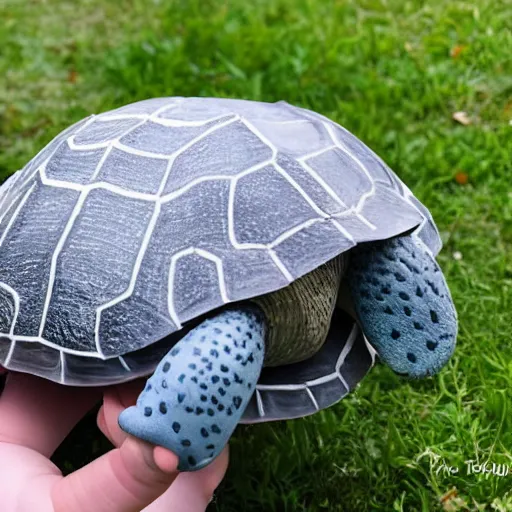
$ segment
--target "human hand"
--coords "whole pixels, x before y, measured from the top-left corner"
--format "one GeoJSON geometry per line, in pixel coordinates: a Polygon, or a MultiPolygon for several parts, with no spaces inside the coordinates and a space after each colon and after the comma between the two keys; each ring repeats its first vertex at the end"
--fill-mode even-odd
{"type": "Polygon", "coordinates": [[[95,389],[64,387],[29,375],[10,373],[0,400],[0,485],[2,496],[2,511],[7,512],[80,512],[93,510],[97,512],[157,512],[161,510],[204,511],[216,486],[221,481],[227,466],[227,452],[223,453],[214,464],[196,473],[177,475],[177,457],[167,450],[144,443],[121,432],[117,425],[117,416],[126,404],[131,404],[139,390],[136,384],[121,386],[106,391],[104,404],[98,416],[99,426],[117,447],[85,467],[65,477],[48,458],[80,419],[101,397],[101,390],[95,389]]]}

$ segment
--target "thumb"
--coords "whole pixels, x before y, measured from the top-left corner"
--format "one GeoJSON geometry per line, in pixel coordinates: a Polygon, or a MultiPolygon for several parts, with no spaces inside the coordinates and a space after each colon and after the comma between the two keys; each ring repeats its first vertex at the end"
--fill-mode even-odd
{"type": "Polygon", "coordinates": [[[178,459],[172,452],[160,447],[156,447],[129,436],[120,447],[111,451],[79,470],[59,481],[53,488],[52,496],[55,512],[84,512],[92,510],[96,512],[138,512],[150,504],[168,489],[178,474],[177,467],[178,459]]]}

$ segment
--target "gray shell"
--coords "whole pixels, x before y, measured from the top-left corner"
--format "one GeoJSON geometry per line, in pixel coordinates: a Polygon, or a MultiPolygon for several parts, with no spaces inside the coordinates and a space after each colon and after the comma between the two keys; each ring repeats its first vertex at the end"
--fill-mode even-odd
{"type": "MultiPolygon", "coordinates": [[[[360,242],[388,238],[416,228],[416,233],[435,256],[442,245],[430,214],[386,165],[352,134],[319,114],[281,102],[270,104],[239,100],[196,98],[159,98],[140,102],[81,121],[63,132],[0,189],[0,363],[9,368],[29,372],[70,385],[96,385],[120,382],[150,373],[170,346],[202,315],[229,303],[276,291],[360,242]]],[[[260,383],[263,387],[245,414],[249,421],[307,414],[339,399],[371,366],[373,357],[356,325],[346,317],[341,328],[333,323],[331,335],[338,338],[310,361],[276,369],[265,369],[260,383]],[[337,378],[341,366],[333,367],[333,354],[354,345],[360,353],[348,373],[358,378],[337,378]],[[286,390],[288,404],[292,391],[300,391],[292,413],[271,388],[286,390]],[[329,375],[333,375],[346,390],[325,390],[329,375]],[[323,387],[325,399],[312,398],[311,388],[323,387]],[[271,402],[264,414],[264,397],[271,402]]]]}

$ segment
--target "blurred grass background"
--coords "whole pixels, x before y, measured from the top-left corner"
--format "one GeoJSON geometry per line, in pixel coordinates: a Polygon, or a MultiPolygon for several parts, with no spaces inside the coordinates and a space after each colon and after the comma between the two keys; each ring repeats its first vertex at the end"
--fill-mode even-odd
{"type": "MultiPolygon", "coordinates": [[[[445,1],[395,0],[77,0],[3,0],[0,9],[0,179],[21,167],[63,128],[85,116],[148,97],[180,95],[221,96],[271,101],[283,100],[324,113],[350,130],[382,156],[434,214],[445,244],[439,259],[449,281],[461,320],[458,351],[449,366],[437,377],[423,382],[404,382],[385,368],[377,367],[354,394],[337,405],[310,418],[283,423],[239,428],[233,440],[230,471],[210,509],[221,512],[269,510],[274,511],[508,511],[512,510],[512,476],[467,474],[465,460],[512,464],[512,183],[512,3],[508,0],[445,1]],[[460,469],[456,475],[439,469],[443,463],[460,469]],[[467,112],[460,123],[453,119],[454,112],[467,112]]],[[[82,423],[54,458],[66,472],[90,460],[109,447],[96,431],[92,417],[82,423]]]]}

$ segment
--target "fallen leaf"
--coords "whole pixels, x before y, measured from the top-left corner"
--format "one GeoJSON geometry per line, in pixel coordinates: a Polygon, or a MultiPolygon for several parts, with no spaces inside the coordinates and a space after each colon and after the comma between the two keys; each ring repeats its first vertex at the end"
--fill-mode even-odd
{"type": "Polygon", "coordinates": [[[453,47],[452,47],[450,51],[450,56],[455,59],[456,57],[457,59],[460,55],[467,47],[466,45],[457,45],[453,47]]]}
{"type": "Polygon", "coordinates": [[[76,71],[77,70],[70,70],[68,74],[68,78],[67,79],[69,83],[75,84],[77,80],[78,75],[76,71]]]}
{"type": "Polygon", "coordinates": [[[466,112],[462,111],[460,111],[453,113],[452,117],[452,119],[461,124],[466,126],[471,124],[472,122],[471,118],[470,118],[466,112]]]}
{"type": "Polygon", "coordinates": [[[468,174],[462,171],[458,171],[455,175],[454,178],[457,184],[458,183],[460,185],[464,185],[468,184],[469,180],[469,178],[468,174]]]}
{"type": "Polygon", "coordinates": [[[467,502],[463,498],[459,497],[457,489],[454,487],[440,497],[440,502],[444,511],[447,512],[458,512],[463,510],[467,510],[467,502]]]}

